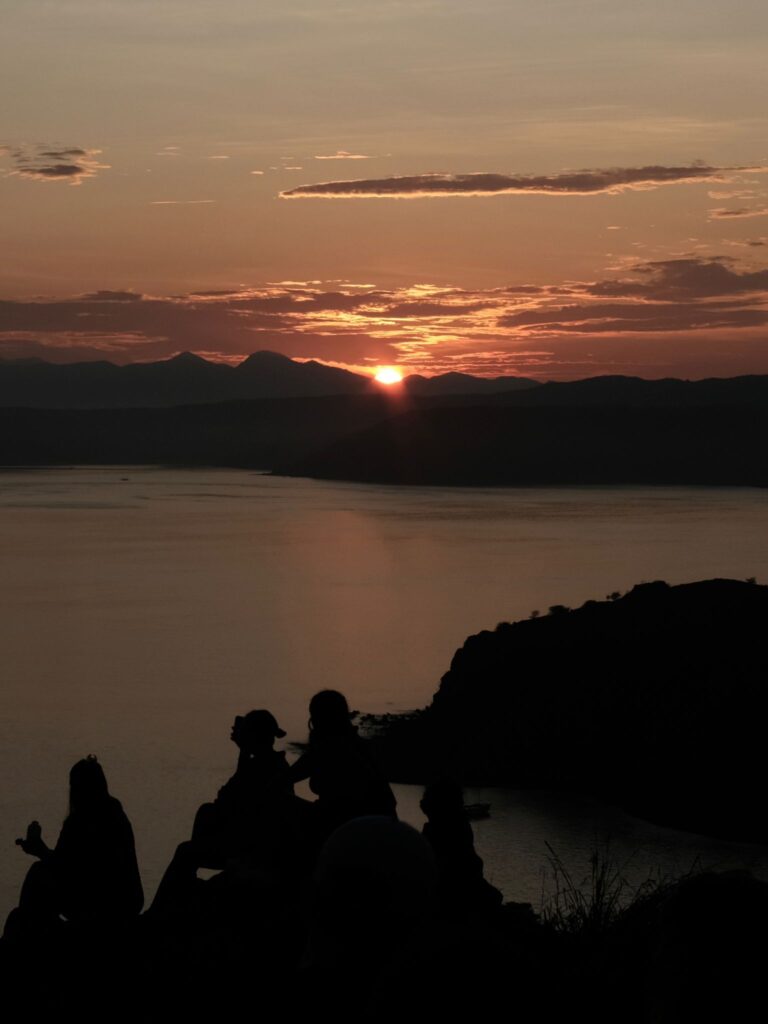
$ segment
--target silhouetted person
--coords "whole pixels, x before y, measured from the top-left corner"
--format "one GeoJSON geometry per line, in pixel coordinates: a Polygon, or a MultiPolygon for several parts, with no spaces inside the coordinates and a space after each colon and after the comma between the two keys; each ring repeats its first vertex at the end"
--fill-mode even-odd
{"type": "Polygon", "coordinates": [[[438,873],[438,895],[444,907],[463,912],[484,912],[500,906],[503,898],[501,892],[484,879],[483,872],[483,861],[475,851],[473,831],[464,806],[462,788],[453,782],[445,779],[433,783],[426,787],[420,805],[428,820],[423,827],[423,834],[435,854],[438,873]]]}
{"type": "Polygon", "coordinates": [[[260,709],[235,718],[230,737],[239,750],[236,772],[221,788],[214,802],[202,805],[196,815],[192,837],[201,865],[213,868],[223,867],[229,858],[247,853],[271,822],[266,821],[268,817],[284,817],[287,805],[293,803],[293,786],[285,753],[274,749],[274,740],[286,736],[269,710],[260,709]]]}
{"type": "Polygon", "coordinates": [[[155,944],[152,960],[152,985],[158,989],[157,1020],[218,1020],[253,1013],[254,1004],[264,1014],[276,1003],[304,948],[302,885],[308,876],[301,812],[311,813],[311,805],[295,797],[285,754],[274,749],[274,741],[286,735],[270,712],[261,708],[235,718],[230,737],[238,748],[237,769],[221,788],[215,801],[201,806],[197,813],[191,839],[180,844],[164,874],[146,919],[155,944]],[[197,877],[199,867],[222,869],[208,880],[197,877]]]}
{"type": "MultiPolygon", "coordinates": [[[[397,980],[401,966],[424,941],[424,930],[432,914],[435,879],[434,858],[428,844],[416,830],[390,816],[357,817],[335,830],[320,850],[314,874],[311,900],[310,939],[295,995],[298,1017],[308,1014],[317,1019],[328,1016],[337,1021],[378,1019],[372,1014],[382,996],[397,980]]],[[[397,987],[397,999],[409,995],[397,987]]],[[[400,1001],[401,1012],[406,1002],[400,1001]]]]}
{"type": "Polygon", "coordinates": [[[69,813],[63,824],[56,846],[52,849],[44,842],[40,825],[34,820],[29,826],[25,837],[15,841],[26,853],[39,859],[30,869],[23,884],[18,908],[12,912],[6,925],[6,936],[34,934],[37,930],[56,926],[61,918],[80,924],[106,924],[130,920],[142,911],[143,891],[136,857],[133,831],[119,801],[110,795],[104,773],[96,758],[92,755],[74,764],[70,772],[70,792],[69,813]]]}
{"type": "Polygon", "coordinates": [[[352,716],[345,697],[335,690],[324,690],[316,694],[310,702],[309,741],[307,749],[291,768],[290,774],[293,781],[308,779],[310,788],[317,797],[318,825],[320,838],[327,836],[337,827],[354,818],[373,815],[396,818],[396,801],[391,789],[374,762],[367,744],[351,721],[352,716]]]}
{"type": "Polygon", "coordinates": [[[274,749],[274,740],[286,736],[269,710],[259,709],[235,718],[230,735],[239,750],[236,772],[220,789],[215,801],[201,805],[196,815],[191,839],[179,845],[164,875],[153,904],[153,911],[177,913],[187,906],[194,918],[201,903],[210,904],[215,889],[197,880],[198,868],[229,869],[231,877],[241,874],[250,875],[255,871],[270,880],[293,872],[302,853],[302,806],[308,810],[307,803],[295,797],[285,753],[274,749]]]}

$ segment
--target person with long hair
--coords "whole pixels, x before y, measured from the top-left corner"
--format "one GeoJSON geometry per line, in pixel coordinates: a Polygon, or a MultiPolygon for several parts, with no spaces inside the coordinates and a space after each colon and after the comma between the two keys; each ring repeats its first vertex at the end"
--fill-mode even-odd
{"type": "Polygon", "coordinates": [[[377,767],[368,745],[352,722],[353,715],[343,694],[334,690],[323,690],[314,695],[310,701],[309,740],[306,750],[291,767],[291,777],[295,782],[308,778],[311,791],[317,796],[318,824],[321,839],[346,822],[358,817],[381,816],[396,818],[396,800],[389,785],[377,767]]]}
{"type": "Polygon", "coordinates": [[[82,924],[102,924],[124,922],[138,915],[143,907],[143,890],[137,862],[132,827],[119,801],[109,793],[106,777],[96,757],[91,755],[73,765],[69,777],[69,811],[55,846],[51,848],[43,841],[40,823],[33,821],[28,827],[25,837],[16,840],[16,844],[27,854],[38,859],[28,872],[22,887],[18,908],[12,912],[6,925],[6,935],[30,933],[59,923],[61,919],[82,924]]]}

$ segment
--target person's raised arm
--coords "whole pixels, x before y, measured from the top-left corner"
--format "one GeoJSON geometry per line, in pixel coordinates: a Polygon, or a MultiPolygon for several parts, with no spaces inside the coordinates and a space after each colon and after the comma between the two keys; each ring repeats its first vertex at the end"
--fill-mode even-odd
{"type": "Polygon", "coordinates": [[[48,857],[52,852],[42,838],[40,822],[34,821],[28,825],[26,836],[23,838],[16,838],[16,844],[27,854],[42,859],[48,857]]]}
{"type": "Polygon", "coordinates": [[[307,750],[288,768],[288,777],[291,783],[302,781],[310,777],[314,768],[312,754],[307,750]]]}

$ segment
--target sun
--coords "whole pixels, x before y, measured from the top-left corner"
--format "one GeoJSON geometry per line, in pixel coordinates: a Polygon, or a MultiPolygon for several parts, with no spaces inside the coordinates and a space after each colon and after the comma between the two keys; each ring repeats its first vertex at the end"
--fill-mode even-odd
{"type": "Polygon", "coordinates": [[[391,366],[379,367],[374,379],[379,383],[386,385],[392,385],[401,383],[403,379],[402,373],[396,368],[391,366]]]}

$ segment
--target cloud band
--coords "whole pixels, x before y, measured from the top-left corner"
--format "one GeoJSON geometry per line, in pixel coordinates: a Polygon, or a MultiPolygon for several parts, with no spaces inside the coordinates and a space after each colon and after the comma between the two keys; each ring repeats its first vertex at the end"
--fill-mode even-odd
{"type": "Polygon", "coordinates": [[[766,168],[716,167],[701,163],[674,167],[655,165],[633,168],[596,169],[565,172],[551,175],[512,175],[482,172],[465,174],[428,173],[418,175],[344,181],[334,181],[303,185],[281,192],[280,197],[286,199],[309,198],[424,198],[450,196],[482,196],[506,194],[575,195],[614,194],[629,190],[645,190],[671,184],[726,181],[728,173],[748,171],[757,172],[766,168]]]}
{"type": "Polygon", "coordinates": [[[4,153],[11,158],[13,168],[8,174],[39,181],[63,181],[73,185],[79,185],[85,179],[94,177],[101,170],[108,169],[109,165],[100,162],[96,158],[102,151],[98,149],[85,149],[78,147],[64,147],[54,148],[42,146],[25,146],[11,147],[4,147],[4,153]]]}

